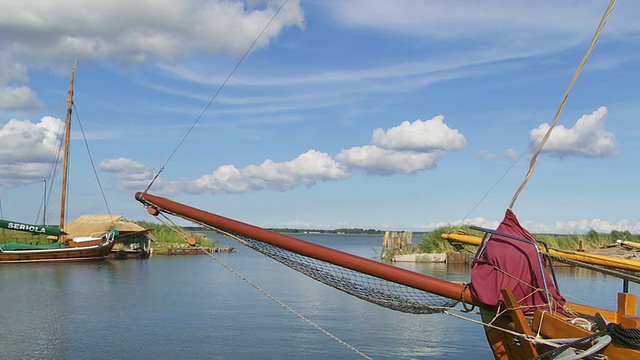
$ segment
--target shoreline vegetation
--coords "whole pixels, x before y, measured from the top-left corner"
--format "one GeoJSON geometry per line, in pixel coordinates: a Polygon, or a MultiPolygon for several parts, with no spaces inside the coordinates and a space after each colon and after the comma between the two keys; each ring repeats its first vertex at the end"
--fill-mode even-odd
{"type": "MultiPolygon", "coordinates": [[[[565,250],[575,250],[579,249],[590,250],[598,249],[614,245],[617,240],[640,242],[640,234],[632,234],[627,231],[613,231],[609,233],[599,233],[592,230],[584,234],[534,234],[538,240],[545,243],[549,248],[565,250]]],[[[404,249],[402,254],[459,252],[460,251],[440,236],[444,233],[456,232],[461,229],[470,235],[484,236],[483,234],[466,227],[455,228],[447,225],[430,232],[412,232],[413,240],[412,246],[404,249]]],[[[140,226],[146,229],[154,229],[151,233],[155,240],[152,246],[155,254],[159,255],[168,252],[173,249],[185,249],[192,248],[184,238],[167,225],[146,221],[134,221],[140,226]]],[[[353,228],[343,228],[330,230],[320,229],[269,228],[269,230],[293,235],[300,234],[355,235],[380,235],[381,245],[386,231],[384,230],[353,228]]],[[[0,244],[15,243],[47,243],[51,241],[44,236],[5,229],[0,232],[0,244]]],[[[215,249],[219,245],[212,239],[208,238],[204,232],[209,231],[206,227],[182,227],[196,242],[197,246],[215,249]]],[[[475,247],[471,245],[464,245],[463,250],[475,252],[475,247]]]]}
{"type": "MultiPolygon", "coordinates": [[[[587,251],[604,248],[616,244],[617,239],[640,243],[640,234],[632,234],[627,231],[613,231],[609,233],[599,233],[592,230],[584,234],[534,234],[539,241],[543,242],[550,248],[562,250],[575,250],[582,249],[587,251]]],[[[453,246],[440,236],[444,233],[449,233],[461,230],[470,235],[483,236],[481,232],[473,230],[465,226],[456,228],[448,226],[436,229],[430,232],[412,232],[413,238],[413,246],[405,249],[402,254],[435,253],[460,252],[460,251],[475,252],[477,247],[470,245],[465,245],[462,250],[453,246]]],[[[351,228],[343,228],[331,230],[319,229],[269,228],[269,230],[293,235],[300,234],[354,235],[380,235],[380,243],[382,244],[386,230],[351,228]]],[[[157,239],[157,243],[185,243],[177,235],[164,225],[142,222],[136,222],[140,225],[149,224],[156,227],[156,231],[152,232],[157,239]]],[[[188,231],[196,235],[209,230],[202,227],[184,227],[188,231]]],[[[201,239],[196,238],[199,245],[205,246],[200,243],[201,239]]],[[[207,239],[213,243],[212,239],[207,239]]],[[[154,243],[154,247],[158,244],[154,243]]]]}
{"type": "MultiPolygon", "coordinates": [[[[628,231],[613,231],[609,233],[600,233],[592,230],[583,234],[533,234],[539,242],[546,244],[550,249],[567,250],[592,250],[604,248],[616,244],[617,240],[622,240],[636,242],[640,242],[640,234],[632,234],[628,231]]],[[[456,228],[450,227],[442,227],[424,235],[421,242],[417,245],[418,251],[426,253],[442,253],[456,251],[454,247],[446,240],[442,239],[441,235],[447,233],[452,233],[461,230],[467,234],[481,237],[485,234],[465,226],[456,228]]],[[[464,248],[469,249],[474,249],[473,245],[465,245],[464,248]]]]}

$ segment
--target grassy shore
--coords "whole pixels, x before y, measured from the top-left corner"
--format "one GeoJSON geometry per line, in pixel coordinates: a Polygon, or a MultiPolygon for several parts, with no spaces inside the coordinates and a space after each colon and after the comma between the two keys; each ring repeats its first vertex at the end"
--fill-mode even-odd
{"type": "MultiPolygon", "coordinates": [[[[161,254],[166,252],[170,249],[175,249],[190,248],[186,241],[186,237],[193,237],[196,241],[197,245],[207,248],[215,248],[215,242],[207,237],[207,236],[196,231],[182,229],[180,235],[167,225],[144,221],[138,221],[135,223],[146,229],[154,229],[151,234],[156,240],[152,245],[155,254],[161,254]]],[[[40,244],[48,244],[53,242],[44,235],[33,234],[26,232],[4,229],[0,229],[0,244],[17,243],[22,243],[35,245],[40,244]]]]}
{"type": "MultiPolygon", "coordinates": [[[[608,234],[591,231],[585,234],[534,234],[538,239],[547,244],[550,248],[568,250],[577,250],[581,243],[584,250],[596,249],[611,244],[615,244],[618,239],[636,242],[640,242],[640,235],[634,235],[628,232],[614,231],[608,234]]],[[[146,229],[153,229],[152,234],[156,240],[152,245],[156,254],[160,254],[170,249],[190,248],[186,241],[186,237],[193,237],[196,241],[197,245],[208,248],[216,248],[215,242],[202,233],[206,229],[195,227],[181,229],[179,234],[167,225],[145,221],[136,221],[137,224],[146,229]]],[[[440,236],[444,233],[449,233],[463,230],[471,235],[483,236],[483,233],[465,227],[461,228],[443,227],[422,235],[422,240],[412,249],[408,249],[409,253],[443,253],[457,251],[449,243],[440,236]]],[[[12,243],[47,244],[51,242],[44,236],[4,229],[0,229],[0,244],[12,243]]],[[[337,230],[324,230],[323,233],[349,234],[380,234],[382,239],[383,231],[356,229],[341,229],[337,230]]],[[[284,232],[292,233],[298,232],[305,233],[310,232],[307,230],[278,229],[284,232]]],[[[467,245],[466,249],[473,252],[477,250],[475,246],[467,245]]]]}
{"type": "MultiPolygon", "coordinates": [[[[585,234],[534,234],[539,241],[543,242],[550,248],[561,250],[577,250],[581,245],[583,250],[591,250],[601,248],[611,244],[615,244],[617,240],[621,239],[634,242],[640,242],[640,235],[634,235],[628,232],[613,231],[609,234],[601,233],[592,230],[585,234]]],[[[456,232],[463,229],[467,234],[483,237],[484,233],[465,227],[459,228],[443,227],[424,235],[421,242],[416,247],[415,252],[428,253],[443,253],[456,251],[449,243],[449,242],[441,237],[442,234],[456,232]]],[[[477,250],[477,246],[467,245],[463,248],[473,252],[477,250]]]]}

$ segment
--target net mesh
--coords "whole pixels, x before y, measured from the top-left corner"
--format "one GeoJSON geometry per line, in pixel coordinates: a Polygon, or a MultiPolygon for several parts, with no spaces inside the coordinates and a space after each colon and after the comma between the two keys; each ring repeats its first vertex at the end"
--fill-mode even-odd
{"type": "Polygon", "coordinates": [[[397,311],[414,314],[429,314],[442,312],[455,306],[458,301],[369,275],[330,263],[295,253],[252,238],[237,234],[223,233],[221,233],[307,276],[351,295],[375,304],[397,311]]]}

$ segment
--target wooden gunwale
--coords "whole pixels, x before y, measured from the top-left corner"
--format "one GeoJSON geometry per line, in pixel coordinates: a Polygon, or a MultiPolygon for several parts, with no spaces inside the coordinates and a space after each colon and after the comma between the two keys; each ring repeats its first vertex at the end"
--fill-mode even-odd
{"type": "Polygon", "coordinates": [[[47,262],[72,261],[89,261],[106,259],[114,244],[113,240],[111,242],[103,244],[78,248],[65,248],[34,250],[12,250],[0,251],[0,264],[11,263],[47,262]]]}

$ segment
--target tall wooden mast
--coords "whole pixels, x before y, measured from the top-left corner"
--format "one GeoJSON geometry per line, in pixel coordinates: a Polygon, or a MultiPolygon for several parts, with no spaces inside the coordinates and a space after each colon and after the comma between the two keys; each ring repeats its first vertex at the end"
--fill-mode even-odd
{"type": "MultiPolygon", "coordinates": [[[[77,62],[76,58],[72,70],[70,85],[70,89],[68,93],[68,106],[66,118],[65,138],[64,149],[63,173],[61,198],[60,221],[60,228],[64,229],[65,225],[66,203],[67,198],[69,159],[69,150],[71,131],[71,126],[73,102],[74,86],[75,73],[77,62]]],[[[67,236],[62,236],[65,241],[67,236]]]]}

